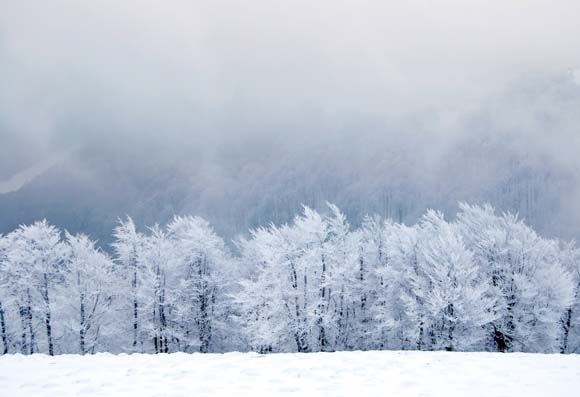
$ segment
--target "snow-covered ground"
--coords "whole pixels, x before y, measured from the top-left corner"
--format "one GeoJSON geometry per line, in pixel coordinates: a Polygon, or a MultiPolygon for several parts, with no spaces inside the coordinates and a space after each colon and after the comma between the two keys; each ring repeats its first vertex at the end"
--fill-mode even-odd
{"type": "Polygon", "coordinates": [[[12,355],[0,357],[0,396],[132,395],[139,396],[171,395],[188,396],[216,395],[265,396],[292,394],[332,396],[496,396],[571,396],[580,391],[580,356],[468,353],[422,352],[344,352],[338,353],[261,355],[236,353],[222,354],[119,355],[101,354],[85,357],[70,355],[51,357],[43,355],[28,356],[12,355]]]}

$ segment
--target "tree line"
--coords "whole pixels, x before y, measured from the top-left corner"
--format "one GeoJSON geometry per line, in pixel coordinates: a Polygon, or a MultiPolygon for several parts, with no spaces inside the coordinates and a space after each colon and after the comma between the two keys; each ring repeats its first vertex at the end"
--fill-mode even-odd
{"type": "Polygon", "coordinates": [[[359,228],[352,228],[342,212],[330,203],[326,215],[306,207],[291,223],[253,229],[230,249],[205,220],[198,217],[176,217],[166,226],[155,225],[140,232],[130,218],[120,221],[113,233],[111,255],[102,250],[88,236],[64,232],[44,221],[24,225],[0,238],[0,353],[45,354],[112,352],[140,352],[144,353],[254,351],[262,352],[308,352],[350,350],[422,350],[580,353],[580,251],[573,244],[541,237],[520,219],[511,213],[497,214],[491,206],[462,205],[454,221],[447,221],[440,212],[429,210],[415,226],[368,216],[359,228]]]}

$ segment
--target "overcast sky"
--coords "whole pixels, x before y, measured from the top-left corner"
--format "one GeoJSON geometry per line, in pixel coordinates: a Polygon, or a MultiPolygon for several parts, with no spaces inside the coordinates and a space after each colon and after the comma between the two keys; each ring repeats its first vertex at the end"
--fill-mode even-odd
{"type": "Polygon", "coordinates": [[[342,145],[362,153],[394,143],[425,157],[425,165],[444,157],[452,145],[487,134],[541,160],[547,159],[578,177],[580,166],[580,2],[576,0],[505,0],[369,1],[359,0],[149,1],[145,0],[55,1],[0,0],[0,185],[9,187],[38,173],[68,151],[89,145],[97,151],[115,147],[128,153],[137,150],[142,159],[167,158],[202,151],[215,162],[224,158],[211,154],[226,146],[240,146],[259,157],[263,152],[284,150],[300,152],[308,145],[342,145]]]}

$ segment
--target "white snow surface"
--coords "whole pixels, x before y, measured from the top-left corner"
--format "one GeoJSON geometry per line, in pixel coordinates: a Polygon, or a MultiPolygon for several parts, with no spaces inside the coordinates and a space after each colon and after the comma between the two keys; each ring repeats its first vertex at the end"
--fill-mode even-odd
{"type": "Polygon", "coordinates": [[[89,356],[65,355],[53,357],[42,355],[27,356],[11,355],[0,357],[0,396],[68,396],[73,395],[174,396],[270,396],[291,394],[311,396],[511,396],[551,396],[574,395],[580,390],[580,355],[552,355],[429,352],[342,352],[335,353],[258,355],[253,353],[144,355],[122,355],[100,354],[89,356]]]}

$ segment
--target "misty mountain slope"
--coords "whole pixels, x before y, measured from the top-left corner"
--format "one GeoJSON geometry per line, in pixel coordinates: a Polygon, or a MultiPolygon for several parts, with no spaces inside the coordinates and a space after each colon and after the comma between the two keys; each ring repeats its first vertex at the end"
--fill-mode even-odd
{"type": "Polygon", "coordinates": [[[255,155],[250,148],[242,146],[236,148],[218,147],[210,157],[190,159],[186,156],[168,159],[152,153],[147,161],[140,154],[135,157],[126,156],[123,151],[103,151],[79,150],[16,192],[0,195],[0,232],[8,232],[20,224],[43,218],[73,232],[86,232],[106,247],[110,240],[110,233],[119,218],[129,214],[141,225],[164,224],[176,214],[193,214],[205,217],[229,240],[255,226],[288,222],[303,204],[325,211],[327,201],[336,203],[356,226],[366,214],[375,214],[398,221],[414,222],[426,208],[437,208],[453,216],[459,201],[489,202],[500,210],[517,212],[543,234],[567,238],[577,237],[574,196],[577,185],[576,178],[552,160],[519,152],[501,142],[483,139],[458,141],[440,153],[416,150],[409,142],[373,145],[364,138],[347,137],[333,146],[317,144],[301,149],[272,146],[266,149],[267,155],[255,155]]]}
{"type": "Polygon", "coordinates": [[[2,229],[44,218],[62,223],[63,227],[71,231],[82,231],[98,239],[106,247],[110,238],[110,232],[119,218],[129,214],[153,224],[159,216],[162,222],[180,211],[173,205],[176,196],[183,196],[185,192],[176,192],[179,188],[178,184],[168,185],[174,176],[166,175],[165,180],[160,176],[149,174],[146,181],[131,175],[127,169],[121,172],[108,162],[98,166],[94,164],[79,164],[78,160],[69,159],[38,177],[16,192],[0,195],[0,222],[2,229]]]}

